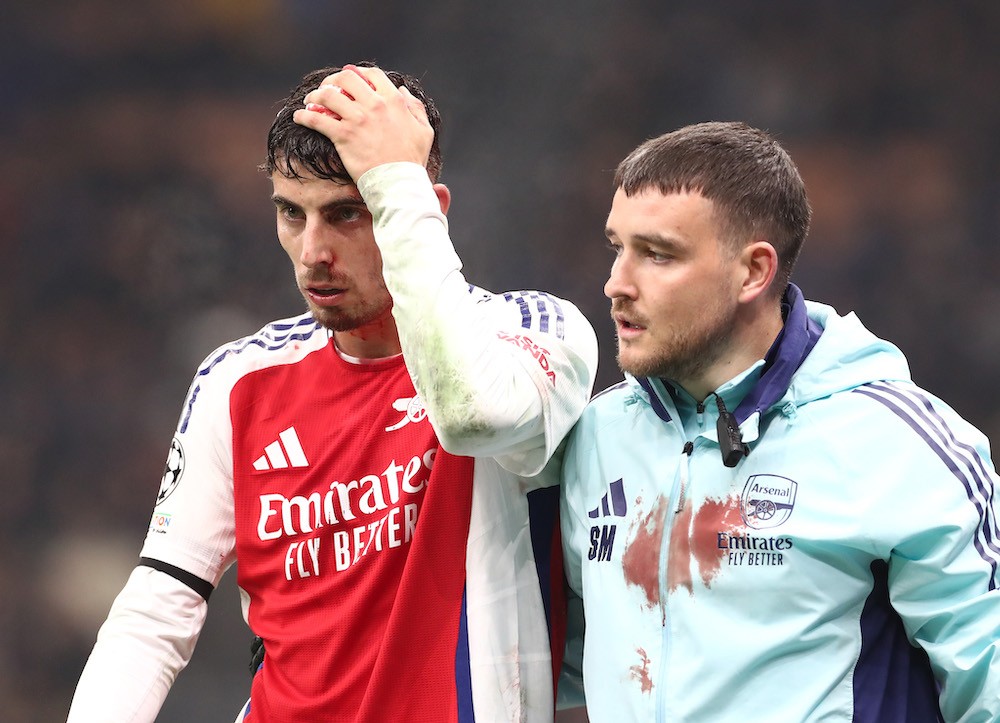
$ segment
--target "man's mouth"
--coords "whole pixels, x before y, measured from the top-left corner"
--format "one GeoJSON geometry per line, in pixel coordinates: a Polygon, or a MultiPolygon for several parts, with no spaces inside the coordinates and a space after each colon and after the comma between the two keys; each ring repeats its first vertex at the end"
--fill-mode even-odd
{"type": "Polygon", "coordinates": [[[636,321],[619,314],[614,314],[613,319],[616,325],[616,329],[620,338],[624,337],[626,338],[636,336],[645,330],[646,327],[636,321]]]}
{"type": "Polygon", "coordinates": [[[339,287],[317,286],[309,286],[305,288],[306,296],[315,303],[321,305],[327,305],[339,301],[347,289],[339,287]]]}

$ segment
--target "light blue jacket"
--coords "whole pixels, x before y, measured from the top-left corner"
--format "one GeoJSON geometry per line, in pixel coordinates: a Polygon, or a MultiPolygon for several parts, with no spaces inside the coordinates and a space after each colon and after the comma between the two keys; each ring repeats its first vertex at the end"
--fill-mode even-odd
{"type": "Polygon", "coordinates": [[[668,388],[661,380],[629,378],[593,399],[567,442],[563,469],[562,526],[568,580],[584,609],[571,628],[560,697],[563,706],[579,701],[580,671],[591,722],[660,721],[802,723],[809,721],[923,722],[927,721],[1000,722],[1000,502],[987,439],[945,404],[913,384],[900,350],[869,333],[853,314],[842,317],[826,306],[805,301],[793,286],[786,297],[786,326],[764,361],[717,390],[729,410],[733,410],[749,452],[731,468],[723,465],[716,429],[717,405],[711,395],[702,410],[685,392],[668,388]]]}

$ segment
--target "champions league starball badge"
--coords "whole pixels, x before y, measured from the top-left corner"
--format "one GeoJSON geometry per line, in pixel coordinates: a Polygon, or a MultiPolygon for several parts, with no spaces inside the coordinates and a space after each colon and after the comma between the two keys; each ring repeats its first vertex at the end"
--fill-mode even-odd
{"type": "Polygon", "coordinates": [[[168,498],[177,487],[183,472],[185,459],[182,447],[178,439],[174,437],[171,443],[156,501],[156,505],[158,505],[168,498]]]}

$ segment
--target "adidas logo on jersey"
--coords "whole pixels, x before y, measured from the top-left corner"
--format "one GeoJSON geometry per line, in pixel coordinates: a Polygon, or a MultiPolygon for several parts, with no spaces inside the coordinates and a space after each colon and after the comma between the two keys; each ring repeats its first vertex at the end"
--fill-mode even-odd
{"type": "Polygon", "coordinates": [[[301,468],[308,467],[309,464],[293,426],[278,434],[278,439],[266,446],[262,455],[252,463],[255,470],[262,471],[292,467],[301,468]]]}
{"type": "Polygon", "coordinates": [[[627,510],[627,506],[624,494],[622,478],[610,483],[608,491],[603,496],[599,505],[588,512],[588,516],[593,519],[603,516],[605,517],[609,516],[624,517],[627,510]]]}
{"type": "MultiPolygon", "coordinates": [[[[627,506],[623,485],[623,478],[610,483],[598,506],[588,512],[588,517],[594,519],[626,516],[627,506]]],[[[590,546],[588,553],[588,560],[607,561],[612,559],[614,541],[618,523],[609,521],[611,524],[594,524],[590,530],[590,546]]]]}

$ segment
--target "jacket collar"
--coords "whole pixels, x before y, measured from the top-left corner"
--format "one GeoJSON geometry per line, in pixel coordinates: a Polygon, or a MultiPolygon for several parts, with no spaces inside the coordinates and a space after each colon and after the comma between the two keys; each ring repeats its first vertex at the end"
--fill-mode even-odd
{"type": "Polygon", "coordinates": [[[762,413],[784,396],[790,386],[793,376],[815,346],[823,332],[822,327],[808,316],[802,292],[793,284],[789,284],[782,301],[782,313],[786,321],[765,357],[765,362],[760,380],[734,411],[737,422],[741,424],[754,413],[762,413]]]}

